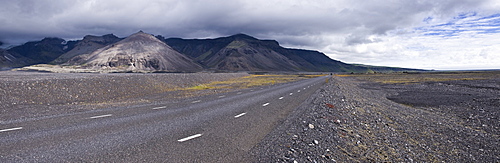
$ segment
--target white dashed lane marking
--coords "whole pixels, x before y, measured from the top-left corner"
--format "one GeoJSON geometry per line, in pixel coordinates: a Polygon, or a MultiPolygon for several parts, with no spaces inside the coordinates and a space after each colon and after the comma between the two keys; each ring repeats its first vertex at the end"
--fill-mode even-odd
{"type": "Polygon", "coordinates": [[[300,92],[300,90],[296,91],[299,92],[300,92]]]}
{"type": "Polygon", "coordinates": [[[285,97],[281,97],[279,99],[281,100],[285,97]]]}
{"type": "Polygon", "coordinates": [[[290,96],[294,94],[292,93],[289,94],[290,96]]]}
{"type": "Polygon", "coordinates": [[[201,100],[197,100],[192,102],[190,103],[197,103],[201,102],[201,100]]]}
{"type": "Polygon", "coordinates": [[[224,95],[220,96],[218,97],[221,98],[225,97],[225,95],[224,95]]]}
{"type": "Polygon", "coordinates": [[[107,114],[105,115],[101,115],[97,116],[89,117],[90,119],[94,119],[98,118],[109,117],[113,115],[111,114],[107,114]]]}
{"type": "Polygon", "coordinates": [[[197,134],[184,138],[177,140],[178,142],[182,142],[190,140],[198,137],[202,136],[202,134],[197,134]]]}
{"type": "Polygon", "coordinates": [[[242,92],[238,92],[237,94],[242,94],[242,92]]]}
{"type": "Polygon", "coordinates": [[[266,106],[270,104],[271,103],[266,103],[261,106],[266,106]]]}
{"type": "Polygon", "coordinates": [[[166,108],[166,106],[160,106],[162,107],[158,107],[152,108],[153,110],[162,109],[166,108]]]}
{"type": "Polygon", "coordinates": [[[0,132],[4,132],[18,130],[20,130],[24,127],[18,127],[14,128],[4,129],[0,130],[0,132]]]}
{"type": "Polygon", "coordinates": [[[234,118],[238,118],[246,114],[247,113],[243,113],[239,114],[235,116],[234,117],[234,118]]]}

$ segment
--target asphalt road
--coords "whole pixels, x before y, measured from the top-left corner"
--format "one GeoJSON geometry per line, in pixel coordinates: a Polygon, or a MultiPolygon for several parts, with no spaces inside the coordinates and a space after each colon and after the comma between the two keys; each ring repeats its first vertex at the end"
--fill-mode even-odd
{"type": "Polygon", "coordinates": [[[253,147],[286,118],[288,114],[296,108],[325,83],[327,76],[304,80],[290,83],[243,90],[239,91],[187,99],[183,101],[165,101],[152,104],[104,109],[60,115],[55,115],[36,119],[22,120],[16,120],[3,123],[0,127],[0,162],[248,162],[253,160],[247,152],[253,147]]]}

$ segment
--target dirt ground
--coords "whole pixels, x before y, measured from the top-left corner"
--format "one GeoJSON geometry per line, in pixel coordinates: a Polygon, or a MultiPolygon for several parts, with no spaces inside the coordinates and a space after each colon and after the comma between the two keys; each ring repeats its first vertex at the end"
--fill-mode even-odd
{"type": "Polygon", "coordinates": [[[500,106],[500,71],[486,71],[484,72],[461,72],[401,74],[336,75],[302,106],[295,111],[285,122],[269,135],[265,139],[259,146],[253,149],[253,154],[259,162],[418,162],[500,162],[499,116],[500,106]]]}

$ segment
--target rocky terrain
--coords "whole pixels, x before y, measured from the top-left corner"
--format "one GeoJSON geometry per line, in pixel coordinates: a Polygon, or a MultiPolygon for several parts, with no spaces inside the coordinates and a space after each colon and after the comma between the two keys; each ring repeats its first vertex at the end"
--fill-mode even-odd
{"type": "Polygon", "coordinates": [[[252,152],[256,162],[500,162],[499,116],[500,102],[500,73],[492,72],[445,74],[417,74],[383,75],[335,76],[300,107],[280,126],[266,137],[252,152]]]}
{"type": "Polygon", "coordinates": [[[0,75],[0,124],[5,121],[28,118],[35,118],[50,115],[55,115],[103,108],[131,104],[150,103],[159,100],[171,100],[180,99],[196,95],[202,95],[208,92],[198,91],[179,91],[185,88],[191,87],[215,81],[222,81],[249,75],[246,73],[153,73],[149,74],[131,73],[105,74],[77,73],[54,73],[22,72],[2,71],[0,75]]]}

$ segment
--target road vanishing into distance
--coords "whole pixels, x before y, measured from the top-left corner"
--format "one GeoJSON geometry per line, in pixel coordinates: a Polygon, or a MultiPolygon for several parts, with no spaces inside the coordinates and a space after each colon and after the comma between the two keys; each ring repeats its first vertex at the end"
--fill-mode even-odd
{"type": "Polygon", "coordinates": [[[34,119],[3,122],[0,126],[0,162],[247,162],[251,160],[248,152],[278,125],[282,123],[287,116],[325,83],[327,76],[270,86],[260,87],[187,99],[180,101],[167,101],[123,107],[103,109],[60,115],[56,115],[34,119]]]}

